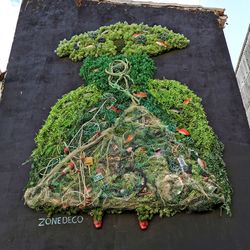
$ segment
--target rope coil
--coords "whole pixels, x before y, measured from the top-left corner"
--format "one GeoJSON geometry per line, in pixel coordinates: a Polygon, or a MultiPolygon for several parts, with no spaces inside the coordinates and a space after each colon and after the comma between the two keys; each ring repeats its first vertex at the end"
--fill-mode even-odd
{"type": "Polygon", "coordinates": [[[132,95],[129,90],[129,82],[133,82],[131,83],[134,84],[134,82],[132,78],[129,75],[131,68],[131,66],[128,60],[126,59],[124,60],[114,60],[113,62],[109,64],[109,68],[107,69],[105,69],[106,74],[108,74],[108,82],[111,87],[126,94],[127,96],[131,98],[132,102],[136,104],[139,104],[139,99],[132,95]],[[125,88],[124,88],[118,83],[122,82],[123,80],[125,83],[125,88]]]}

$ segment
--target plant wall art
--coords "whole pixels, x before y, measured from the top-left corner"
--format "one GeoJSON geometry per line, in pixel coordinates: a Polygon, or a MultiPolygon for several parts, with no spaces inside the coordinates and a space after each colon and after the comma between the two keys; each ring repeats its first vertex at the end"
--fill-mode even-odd
{"type": "Polygon", "coordinates": [[[44,211],[49,215],[56,213],[64,213],[71,214],[88,213],[92,216],[96,228],[101,228],[103,215],[107,213],[121,213],[127,211],[135,211],[138,217],[139,225],[142,230],[147,229],[150,220],[156,215],[169,217],[184,211],[194,212],[207,211],[220,207],[230,214],[231,191],[223,160],[223,146],[210,126],[199,97],[185,85],[175,80],[159,80],[154,78],[156,67],[152,57],[175,50],[185,49],[190,44],[188,38],[160,25],[149,26],[144,24],[129,24],[123,21],[115,24],[101,27],[95,31],[86,32],[61,41],[55,51],[58,57],[67,57],[74,62],[83,62],[79,73],[85,84],[66,94],[53,106],[47,119],[35,138],[36,146],[31,155],[32,166],[28,183],[24,195],[25,203],[32,209],[44,211]]]}

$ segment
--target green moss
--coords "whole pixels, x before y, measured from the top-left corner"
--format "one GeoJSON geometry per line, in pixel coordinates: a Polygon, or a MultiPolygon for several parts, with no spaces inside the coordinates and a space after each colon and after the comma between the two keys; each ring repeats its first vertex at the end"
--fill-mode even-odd
{"type": "Polygon", "coordinates": [[[191,134],[191,138],[193,139],[195,146],[201,153],[206,154],[210,152],[216,139],[216,137],[212,129],[208,124],[204,110],[201,104],[201,99],[192,92],[187,86],[183,85],[177,81],[171,80],[149,80],[149,91],[152,95],[157,101],[163,110],[167,113],[171,120],[175,121],[177,127],[182,128],[186,128],[191,134]],[[183,100],[191,99],[188,105],[183,104],[183,100]]]}
{"type": "Polygon", "coordinates": [[[34,185],[41,176],[42,170],[47,165],[49,161],[55,157],[57,158],[54,162],[63,158],[64,156],[63,150],[65,146],[65,143],[69,142],[78,130],[82,123],[90,119],[91,115],[88,110],[96,104],[97,104],[101,97],[102,94],[93,84],[86,87],[81,86],[81,87],[66,94],[60,99],[56,103],[51,110],[49,115],[45,123],[38,133],[35,139],[37,148],[32,153],[32,159],[33,167],[30,173],[30,178],[28,186],[34,185]]]}
{"type": "Polygon", "coordinates": [[[123,60],[128,59],[130,66],[130,70],[129,75],[132,80],[133,78],[133,85],[130,81],[131,86],[130,87],[131,91],[140,89],[141,90],[147,88],[147,82],[154,77],[155,72],[155,68],[154,61],[145,54],[140,55],[124,56],[125,55],[111,56],[105,55],[97,58],[89,57],[86,58],[80,70],[80,75],[83,80],[88,84],[95,84],[99,88],[105,91],[110,91],[114,90],[110,86],[108,82],[108,76],[105,70],[108,69],[110,64],[115,60],[123,60]]]}
{"type": "MultiPolygon", "coordinates": [[[[85,80],[86,84],[93,84],[106,93],[110,93],[115,98],[114,104],[119,110],[123,111],[130,105],[131,99],[124,93],[113,88],[109,84],[108,75],[105,71],[114,60],[123,60],[128,59],[130,67],[129,76],[133,81],[129,81],[129,87],[131,92],[147,91],[147,82],[154,77],[155,71],[155,66],[154,61],[145,54],[140,55],[125,56],[123,55],[113,56],[113,57],[105,55],[97,58],[89,57],[86,58],[80,70],[80,74],[81,78],[85,80]]],[[[122,86],[124,85],[124,80],[121,80],[118,84],[122,86]]],[[[114,115],[114,113],[112,112],[109,114],[114,115]]]]}
{"type": "Polygon", "coordinates": [[[224,207],[229,215],[230,214],[231,194],[231,190],[222,157],[223,157],[223,145],[218,139],[212,128],[210,127],[204,110],[201,103],[201,99],[196,95],[186,86],[177,81],[171,80],[149,80],[149,91],[157,101],[160,108],[165,111],[172,123],[175,123],[175,127],[186,128],[192,134],[187,139],[184,135],[179,135],[179,140],[195,149],[199,153],[199,157],[203,159],[207,162],[207,171],[215,175],[218,183],[222,189],[225,199],[224,207]],[[184,100],[190,100],[188,104],[183,103],[184,100]],[[180,113],[176,113],[177,110],[180,113]]]}
{"type": "Polygon", "coordinates": [[[172,49],[183,49],[189,44],[189,40],[181,34],[175,33],[167,28],[157,25],[151,27],[143,24],[129,24],[126,22],[119,22],[109,26],[103,26],[95,31],[82,33],[82,34],[73,36],[69,41],[65,39],[61,41],[55,52],[60,57],[64,57],[68,56],[72,61],[80,61],[89,56],[96,57],[104,55],[114,55],[121,53],[126,55],[139,54],[145,53],[151,55],[156,55],[167,52],[172,49]]]}
{"type": "MultiPolygon", "coordinates": [[[[170,80],[152,80],[155,72],[155,66],[153,60],[147,55],[155,55],[167,52],[173,49],[184,49],[189,43],[189,39],[162,26],[150,26],[141,24],[118,23],[113,25],[101,27],[97,30],[74,36],[69,40],[63,39],[56,50],[56,54],[61,57],[67,56],[73,61],[79,61],[86,58],[80,70],[80,75],[85,81],[87,86],[79,88],[62,97],[52,109],[43,127],[39,132],[36,138],[37,147],[32,154],[33,167],[31,172],[28,187],[35,186],[41,178],[45,167],[50,171],[50,161],[52,167],[65,158],[63,149],[70,141],[75,140],[70,149],[74,150],[91,138],[95,137],[97,132],[103,133],[108,127],[113,129],[112,139],[108,133],[103,141],[94,148],[88,149],[85,153],[93,157],[94,163],[91,170],[84,173],[85,182],[91,187],[93,193],[98,194],[91,208],[93,217],[102,217],[102,209],[111,209],[117,211],[135,209],[140,220],[151,219],[155,213],[165,216],[170,216],[185,209],[189,209],[195,211],[211,209],[213,205],[220,204],[230,214],[231,191],[222,159],[223,147],[208,122],[200,98],[193,93],[188,87],[176,81],[170,80]],[[210,190],[197,162],[197,156],[206,161],[207,165],[206,170],[214,188],[215,182],[218,190],[210,190]],[[114,71],[120,73],[123,64],[111,64],[119,59],[127,62],[129,67],[124,77],[115,76],[111,82],[109,71],[112,65],[114,71]],[[136,92],[141,92],[146,96],[138,98],[137,108],[132,111],[127,111],[136,92]],[[192,171],[183,170],[178,161],[179,156],[185,157],[187,167],[191,167],[192,171]],[[176,128],[184,128],[190,132],[190,136],[185,136],[177,132],[176,128]],[[107,166],[100,180],[95,181],[97,171],[104,171],[107,166]],[[128,135],[134,136],[131,142],[124,142],[128,135]],[[149,120],[153,120],[151,128],[147,129],[149,120]],[[136,127],[140,122],[145,123],[140,129],[136,127]],[[204,195],[202,190],[206,190],[210,197],[204,195]],[[159,120],[162,124],[156,129],[159,120]],[[78,135],[78,131],[83,131],[82,135],[78,135]],[[87,122],[86,128],[81,127],[87,122]],[[179,183],[186,183],[184,187],[179,183]],[[194,157],[191,152],[197,153],[194,157]],[[93,119],[93,123],[87,123],[93,119]],[[143,120],[141,115],[143,109],[143,120]]],[[[62,178],[59,171],[50,184],[54,195],[63,194],[63,190],[69,183],[73,183],[71,188],[78,190],[75,176],[76,172],[72,171],[62,178]]],[[[49,213],[64,210],[63,206],[59,207],[49,207],[45,202],[42,208],[49,213]]],[[[73,205],[64,211],[70,214],[79,212],[79,208],[73,205]]],[[[82,160],[79,156],[76,165],[80,170],[82,160]]]]}
{"type": "MultiPolygon", "coordinates": [[[[134,69],[132,66],[130,74],[135,76],[131,88],[136,88],[137,85],[141,90],[148,92],[148,97],[141,101],[146,108],[160,119],[169,128],[170,126],[176,138],[187,146],[198,152],[200,158],[204,159],[207,163],[207,171],[215,176],[225,199],[224,208],[229,212],[229,208],[231,191],[226,174],[222,157],[222,153],[223,149],[222,145],[209,125],[200,99],[186,86],[176,81],[170,80],[148,80],[153,74],[154,66],[151,61],[146,55],[131,56],[130,61],[136,60],[134,69]],[[141,67],[148,68],[148,75],[143,76],[147,82],[142,84],[141,76],[136,76],[139,72],[138,60],[141,64],[141,67]],[[192,134],[187,138],[176,131],[177,127],[181,128],[185,128],[192,134]],[[188,104],[183,103],[184,100],[189,100],[188,104]],[[143,61],[147,66],[143,65],[143,61]]],[[[94,105],[97,109],[104,102],[101,99],[101,92],[96,89],[98,88],[105,92],[109,92],[111,97],[115,95],[116,99],[109,98],[111,104],[121,108],[121,114],[105,108],[101,110],[98,117],[99,121],[105,121],[107,128],[115,123],[116,119],[120,116],[119,121],[122,121],[123,111],[130,103],[129,98],[125,97],[120,93],[116,96],[108,83],[105,68],[112,60],[120,59],[124,59],[124,56],[119,56],[112,58],[104,56],[96,60],[88,57],[86,64],[81,68],[81,73],[91,84],[86,87],[81,87],[71,92],[58,101],[56,105],[53,107],[45,124],[36,137],[37,148],[33,152],[32,156],[34,167],[32,171],[29,185],[31,186],[38,181],[40,172],[48,163],[51,158],[58,157],[59,160],[64,158],[63,151],[64,145],[70,141],[82,124],[90,119],[93,115],[88,112],[94,105]],[[127,98],[125,102],[123,98],[127,98]]],[[[139,150],[135,152],[135,157],[136,163],[134,167],[138,171],[144,170],[150,184],[153,185],[154,181],[160,172],[164,173],[168,167],[170,171],[175,172],[178,167],[178,162],[166,146],[163,154],[168,160],[168,162],[161,162],[160,158],[151,159],[150,162],[144,160],[150,156],[151,158],[157,148],[147,147],[147,145],[160,144],[166,144],[149,131],[142,130],[147,136],[142,136],[143,140],[137,139],[136,145],[144,148],[144,152],[139,150]],[[148,152],[148,156],[145,155],[145,151],[148,152]]],[[[188,159],[186,164],[193,165],[193,178],[197,181],[201,183],[200,168],[192,157],[180,149],[178,154],[184,154],[188,159]]],[[[120,136],[128,131],[133,130],[128,123],[120,123],[114,131],[116,136],[120,136]]],[[[94,135],[97,130],[92,126],[86,127],[84,135],[84,141],[94,135]]],[[[174,202],[176,204],[186,197],[178,196],[174,202]]],[[[129,187],[122,187],[122,189],[131,191],[129,187]]],[[[176,212],[180,208],[175,208],[176,212]]],[[[101,188],[97,186],[98,191],[101,188]]]]}
{"type": "Polygon", "coordinates": [[[156,208],[153,208],[147,205],[143,205],[139,207],[136,210],[138,217],[139,220],[142,221],[147,220],[151,220],[153,218],[154,214],[156,214],[160,211],[156,208]]]}

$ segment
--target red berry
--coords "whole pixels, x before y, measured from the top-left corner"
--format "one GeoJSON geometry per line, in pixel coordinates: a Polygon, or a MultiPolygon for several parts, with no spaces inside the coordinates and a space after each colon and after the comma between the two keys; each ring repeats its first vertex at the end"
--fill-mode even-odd
{"type": "Polygon", "coordinates": [[[69,152],[70,152],[68,147],[66,147],[65,146],[64,151],[65,154],[69,154],[69,152]]]}
{"type": "Polygon", "coordinates": [[[62,205],[63,209],[66,209],[70,206],[68,204],[64,204],[62,205]]]}
{"type": "Polygon", "coordinates": [[[209,178],[208,176],[202,178],[205,180],[203,181],[208,182],[209,178]]]}

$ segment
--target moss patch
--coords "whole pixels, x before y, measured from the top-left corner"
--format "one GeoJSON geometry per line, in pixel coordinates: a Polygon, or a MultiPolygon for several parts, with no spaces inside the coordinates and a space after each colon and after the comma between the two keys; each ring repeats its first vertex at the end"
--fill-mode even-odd
{"type": "MultiPolygon", "coordinates": [[[[30,179],[28,185],[29,186],[35,185],[37,181],[41,178],[47,164],[51,161],[52,164],[59,161],[65,156],[63,151],[65,146],[78,130],[82,123],[90,119],[92,113],[86,112],[101,99],[102,93],[94,85],[90,85],[86,87],[82,86],[64,95],[53,107],[45,123],[38,133],[35,139],[37,147],[32,153],[32,169],[30,173],[30,179]]],[[[91,135],[94,132],[88,131],[91,135]]]]}
{"type": "Polygon", "coordinates": [[[168,28],[157,25],[151,27],[143,24],[129,24],[126,22],[119,22],[112,25],[102,27],[95,31],[87,32],[73,36],[70,40],[62,39],[55,52],[60,57],[68,57],[73,61],[80,61],[88,56],[97,57],[103,55],[115,55],[121,53],[125,55],[140,54],[145,53],[151,55],[156,55],[167,52],[173,49],[183,49],[189,44],[189,40],[184,35],[174,32],[168,28]]]}
{"type": "Polygon", "coordinates": [[[170,129],[178,133],[176,130],[177,127],[187,129],[190,133],[190,138],[180,134],[179,136],[179,140],[190,146],[199,153],[199,157],[203,158],[207,163],[207,171],[214,174],[218,180],[218,184],[222,187],[225,198],[225,202],[224,207],[229,214],[230,212],[231,194],[231,190],[227,176],[224,163],[222,158],[223,156],[223,144],[218,139],[212,128],[210,127],[204,110],[201,103],[201,99],[192,91],[186,86],[177,81],[171,80],[150,80],[148,85],[149,87],[149,91],[157,101],[160,108],[165,111],[168,117],[172,122],[170,129]]]}

